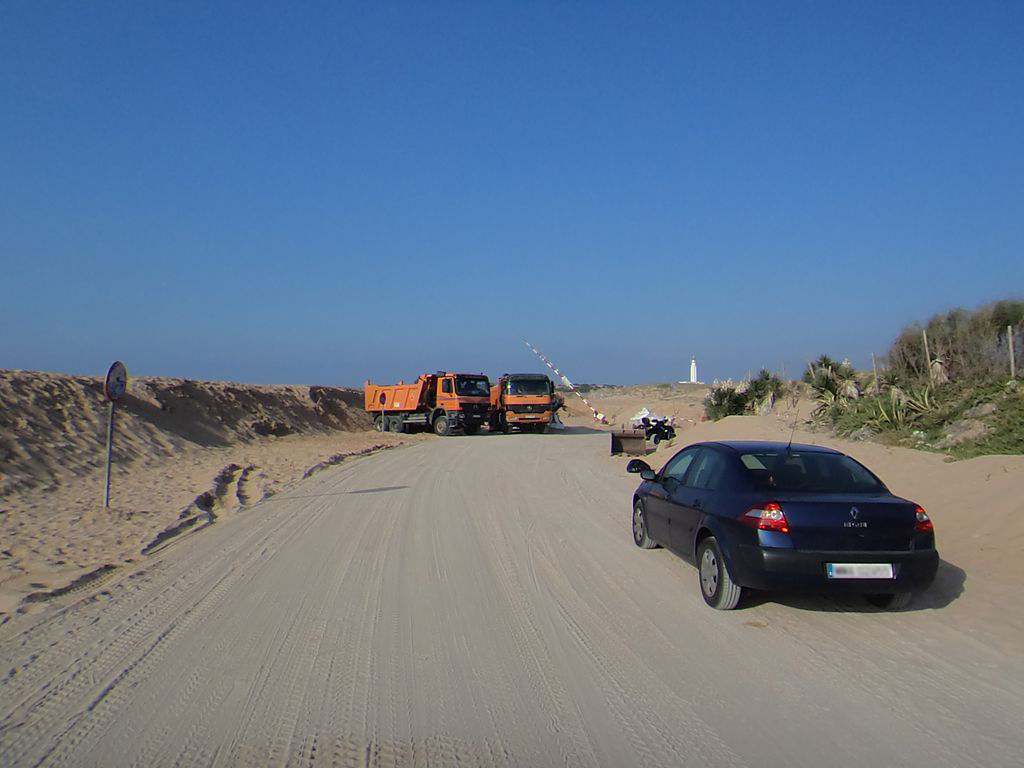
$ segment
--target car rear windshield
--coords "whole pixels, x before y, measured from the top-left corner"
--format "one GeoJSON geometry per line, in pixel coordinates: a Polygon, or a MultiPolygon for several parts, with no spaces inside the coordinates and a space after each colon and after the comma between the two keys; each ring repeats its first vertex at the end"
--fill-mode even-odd
{"type": "Polygon", "coordinates": [[[819,452],[801,452],[783,449],[776,451],[762,451],[741,454],[740,459],[757,488],[791,492],[834,493],[880,493],[886,490],[881,481],[862,465],[845,455],[819,452]]]}
{"type": "Polygon", "coordinates": [[[489,396],[489,383],[486,378],[476,377],[456,376],[456,394],[464,396],[489,396]]]}

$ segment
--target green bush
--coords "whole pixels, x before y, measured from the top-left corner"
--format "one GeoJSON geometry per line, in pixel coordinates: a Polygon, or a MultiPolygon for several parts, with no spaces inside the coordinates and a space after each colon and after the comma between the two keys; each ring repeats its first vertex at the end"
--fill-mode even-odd
{"type": "Polygon", "coordinates": [[[769,399],[776,400],[784,394],[785,388],[783,382],[775,375],[771,373],[766,369],[762,369],[757,376],[749,382],[747,391],[749,399],[753,401],[762,401],[769,399]]]}
{"type": "Polygon", "coordinates": [[[834,422],[851,401],[857,400],[861,394],[861,389],[856,371],[848,361],[837,363],[827,355],[822,355],[814,362],[808,364],[808,369],[804,374],[803,380],[814,390],[814,397],[817,402],[813,415],[816,419],[834,422]]]}
{"type": "Polygon", "coordinates": [[[1024,454],[1024,394],[1019,386],[1007,383],[1004,377],[994,377],[985,381],[964,383],[953,382],[938,386],[920,384],[903,390],[895,386],[877,395],[869,395],[849,404],[834,415],[833,428],[839,436],[862,435],[865,430],[886,442],[945,452],[959,458],[990,454],[1024,454]],[[950,444],[946,442],[950,428],[966,418],[983,421],[988,430],[985,436],[960,443],[950,444]],[[989,405],[994,408],[983,417],[972,412],[979,405],[989,405]]]}
{"type": "Polygon", "coordinates": [[[778,377],[765,369],[761,369],[757,377],[737,387],[726,385],[713,388],[705,400],[705,416],[711,420],[716,420],[732,415],[740,415],[754,413],[762,413],[773,407],[775,401],[785,393],[785,385],[778,377]]]}
{"type": "Polygon", "coordinates": [[[723,386],[712,389],[705,401],[705,415],[710,420],[717,420],[732,415],[740,415],[746,412],[747,402],[746,394],[731,386],[723,386]]]}

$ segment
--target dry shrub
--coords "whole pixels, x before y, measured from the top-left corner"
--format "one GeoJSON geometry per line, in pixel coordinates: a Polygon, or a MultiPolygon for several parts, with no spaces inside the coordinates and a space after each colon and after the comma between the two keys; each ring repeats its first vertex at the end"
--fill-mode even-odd
{"type": "MultiPolygon", "coordinates": [[[[1024,334],[1024,301],[1006,300],[993,303],[973,311],[956,309],[933,316],[924,327],[927,332],[932,359],[941,361],[939,367],[951,381],[968,381],[982,379],[1008,371],[1008,345],[1015,342],[1017,351],[1021,349],[1021,339],[1024,334]],[[1014,326],[1014,339],[1007,338],[1007,325],[1014,326]]],[[[891,346],[888,355],[889,368],[902,381],[922,380],[928,377],[929,369],[923,346],[922,327],[918,325],[904,329],[891,346]]]]}

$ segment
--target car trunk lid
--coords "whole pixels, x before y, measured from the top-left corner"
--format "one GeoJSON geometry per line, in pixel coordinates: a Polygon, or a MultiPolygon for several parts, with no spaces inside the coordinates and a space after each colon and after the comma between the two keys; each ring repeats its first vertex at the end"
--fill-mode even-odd
{"type": "Polygon", "coordinates": [[[785,494],[777,498],[788,522],[792,542],[796,549],[827,551],[905,551],[912,548],[916,518],[915,504],[894,497],[853,495],[821,495],[785,494]]]}

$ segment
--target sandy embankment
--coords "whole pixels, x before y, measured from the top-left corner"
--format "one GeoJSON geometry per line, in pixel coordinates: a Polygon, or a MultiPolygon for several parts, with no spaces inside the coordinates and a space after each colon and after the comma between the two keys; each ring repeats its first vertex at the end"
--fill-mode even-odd
{"type": "MultiPolygon", "coordinates": [[[[605,417],[610,428],[621,427],[629,423],[630,419],[645,407],[658,417],[674,417],[678,429],[684,429],[701,421],[704,413],[703,402],[709,390],[703,385],[684,383],[597,389],[584,395],[589,403],[605,417]]],[[[565,392],[566,409],[570,417],[592,421],[592,416],[587,407],[577,395],[565,392]]]]}
{"type": "Polygon", "coordinates": [[[108,409],[99,378],[0,370],[0,621],[20,604],[29,611],[38,599],[78,583],[100,569],[137,560],[164,530],[192,522],[198,527],[214,518],[233,514],[297,481],[318,464],[341,461],[343,457],[422,438],[374,433],[361,406],[361,392],[327,387],[267,387],[157,378],[132,379],[127,396],[118,405],[110,509],[103,508],[105,446],[108,409]]]}

